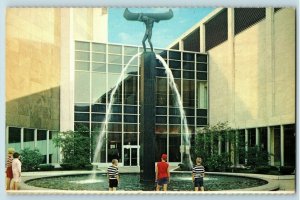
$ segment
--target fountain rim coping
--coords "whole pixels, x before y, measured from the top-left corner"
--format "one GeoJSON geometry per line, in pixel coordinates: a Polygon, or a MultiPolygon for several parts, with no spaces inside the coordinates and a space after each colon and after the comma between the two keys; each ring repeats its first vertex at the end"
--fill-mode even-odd
{"type": "MultiPolygon", "coordinates": [[[[273,193],[279,194],[278,190],[277,192],[271,192],[278,189],[279,189],[279,185],[278,180],[294,180],[296,176],[292,175],[283,175],[283,177],[279,176],[271,175],[256,174],[236,173],[211,172],[205,172],[208,174],[243,177],[263,180],[268,182],[266,184],[255,187],[240,189],[229,190],[215,191],[205,191],[205,193],[214,194],[269,194],[273,193]]],[[[73,171],[67,171],[70,172],[66,174],[54,175],[45,175],[34,177],[27,177],[23,182],[24,185],[30,186],[33,190],[8,191],[6,192],[11,193],[22,194],[23,191],[30,191],[30,193],[39,194],[78,194],[78,192],[81,194],[106,194],[106,191],[101,191],[79,190],[71,190],[73,191],[46,188],[42,188],[33,186],[27,184],[27,182],[32,180],[44,178],[78,175],[86,175],[91,174],[91,171],[78,171],[74,173],[69,173],[73,171]]],[[[119,194],[156,194],[159,192],[151,191],[143,191],[139,190],[135,191],[122,191],[120,190],[116,192],[119,194]]],[[[191,191],[168,191],[166,192],[162,192],[161,194],[167,193],[176,194],[196,194],[191,191]]],[[[296,190],[290,191],[280,192],[280,193],[285,194],[294,194],[296,190]]],[[[170,173],[192,173],[189,171],[173,171],[170,173]]],[[[102,174],[106,172],[97,172],[102,174]]],[[[23,194],[28,194],[28,192],[24,192],[23,194]]],[[[120,174],[126,174],[125,172],[120,174]]]]}

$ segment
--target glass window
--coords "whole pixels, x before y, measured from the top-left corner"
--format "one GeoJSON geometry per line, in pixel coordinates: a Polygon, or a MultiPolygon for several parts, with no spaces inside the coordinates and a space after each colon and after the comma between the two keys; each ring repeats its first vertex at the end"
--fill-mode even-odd
{"type": "Polygon", "coordinates": [[[89,72],[76,71],[75,74],[75,102],[89,102],[90,98],[90,76],[89,72]]]}
{"type": "Polygon", "coordinates": [[[90,61],[90,53],[88,52],[84,52],[76,51],[75,54],[75,60],[90,61]]]}
{"type": "Polygon", "coordinates": [[[156,68],[156,76],[163,77],[167,77],[165,70],[165,69],[156,68]]]}
{"type": "Polygon", "coordinates": [[[115,73],[121,73],[122,71],[122,65],[116,64],[108,64],[108,72],[115,73]]]}
{"type": "Polygon", "coordinates": [[[111,162],[113,158],[114,159],[118,159],[119,162],[122,162],[122,134],[120,133],[113,133],[109,132],[108,135],[108,150],[107,154],[108,158],[108,162],[111,162]]]}
{"type": "Polygon", "coordinates": [[[137,145],[137,133],[124,133],[124,145],[137,145]]]}
{"type": "Polygon", "coordinates": [[[106,64],[104,63],[92,63],[92,71],[105,72],[106,72],[106,64]]]}
{"type": "Polygon", "coordinates": [[[111,108],[110,113],[122,113],[122,106],[120,105],[112,105],[111,108]]]}
{"type": "Polygon", "coordinates": [[[181,126],[179,125],[171,125],[170,124],[169,129],[170,134],[180,134],[181,132],[181,126]]]}
{"type": "Polygon", "coordinates": [[[91,126],[92,131],[100,131],[102,128],[102,123],[92,123],[91,126]]]}
{"type": "Polygon", "coordinates": [[[169,67],[173,69],[179,69],[180,71],[181,67],[181,61],[174,61],[170,60],[169,63],[169,67]]]}
{"type": "Polygon", "coordinates": [[[92,75],[92,103],[106,103],[106,95],[107,91],[106,84],[106,74],[104,73],[93,72],[92,75]]]}
{"type": "Polygon", "coordinates": [[[167,83],[167,79],[165,78],[157,78],[156,83],[157,81],[156,86],[157,87],[156,90],[157,95],[156,104],[158,106],[166,106],[167,104],[167,88],[168,84],[167,83]]]}
{"type": "Polygon", "coordinates": [[[169,137],[169,162],[180,162],[181,160],[180,145],[181,147],[181,135],[179,134],[170,134],[169,137]]]}
{"type": "Polygon", "coordinates": [[[20,143],[21,141],[21,128],[9,127],[9,135],[8,137],[9,141],[7,142],[12,143],[20,143]]]}
{"type": "Polygon", "coordinates": [[[174,78],[181,78],[181,70],[172,70],[174,69],[171,70],[174,78]]]}
{"type": "Polygon", "coordinates": [[[183,78],[186,79],[194,79],[195,78],[195,74],[194,71],[183,71],[183,78]]]}
{"type": "Polygon", "coordinates": [[[196,61],[199,62],[205,62],[206,64],[207,60],[207,55],[203,54],[197,54],[196,57],[196,61]]]}
{"type": "MultiPolygon", "coordinates": [[[[171,88],[173,87],[169,87],[169,105],[174,107],[178,107],[179,106],[178,97],[179,96],[177,96],[175,91],[172,90],[175,90],[171,88]]],[[[175,82],[176,88],[178,91],[179,95],[181,95],[181,80],[179,79],[175,79],[174,82],[175,82]]]]}
{"type": "Polygon", "coordinates": [[[193,108],[184,108],[184,109],[186,116],[194,116],[195,114],[195,109],[193,108]]]}
{"type": "Polygon", "coordinates": [[[162,124],[166,124],[167,122],[167,117],[165,116],[156,116],[156,123],[162,124]]]}
{"type": "Polygon", "coordinates": [[[124,132],[137,132],[138,126],[138,124],[124,124],[124,132]]]}
{"type": "Polygon", "coordinates": [[[122,115],[120,114],[111,114],[110,117],[110,122],[122,122],[122,115]]]}
{"type": "Polygon", "coordinates": [[[103,122],[105,118],[105,114],[100,114],[92,113],[92,121],[97,122],[103,122]]]}
{"type": "Polygon", "coordinates": [[[45,130],[37,130],[37,139],[38,141],[43,140],[47,140],[47,131],[45,130]]]}
{"type": "Polygon", "coordinates": [[[167,134],[167,125],[156,125],[155,132],[156,134],[160,134],[164,133],[167,134]]]}
{"type": "Polygon", "coordinates": [[[124,54],[127,55],[134,55],[138,53],[138,49],[139,48],[135,47],[124,46],[124,54]]]}
{"type": "Polygon", "coordinates": [[[181,60],[181,52],[179,51],[169,51],[169,59],[180,60],[181,60]]]}
{"type": "Polygon", "coordinates": [[[197,123],[198,127],[200,125],[207,125],[207,118],[203,117],[197,117],[197,123]]]}
{"type": "Polygon", "coordinates": [[[25,127],[24,132],[24,142],[29,142],[34,141],[34,129],[26,129],[25,127]]]}
{"type": "Polygon", "coordinates": [[[156,115],[167,115],[167,107],[156,107],[156,115]]]}
{"type": "Polygon", "coordinates": [[[79,103],[76,103],[75,105],[75,109],[74,107],[75,111],[84,112],[89,112],[89,104],[87,104],[81,103],[83,104],[79,103]]]}
{"type": "Polygon", "coordinates": [[[134,65],[138,65],[138,57],[137,57],[134,59],[129,63],[130,59],[132,59],[132,56],[124,56],[124,63],[125,67],[127,64],[134,65]]]}
{"type": "Polygon", "coordinates": [[[178,117],[176,116],[177,117],[173,116],[169,116],[169,123],[172,124],[181,124],[181,118],[179,115],[178,117]]]}
{"type": "Polygon", "coordinates": [[[197,104],[197,108],[207,109],[207,91],[208,93],[207,88],[207,82],[199,81],[197,81],[197,92],[196,96],[197,100],[196,98],[197,104]]]}
{"type": "Polygon", "coordinates": [[[115,55],[109,54],[108,57],[108,63],[121,64],[122,64],[122,56],[120,55],[115,55]]]}
{"type": "Polygon", "coordinates": [[[89,51],[90,49],[90,44],[91,43],[87,42],[76,41],[75,44],[75,48],[76,50],[80,50],[89,51]]]}
{"type": "Polygon", "coordinates": [[[127,104],[131,104],[136,105],[137,103],[137,86],[138,88],[137,81],[137,76],[128,76],[123,80],[124,88],[124,103],[127,104]]]}
{"type": "Polygon", "coordinates": [[[156,161],[160,161],[161,159],[161,155],[167,153],[167,134],[156,134],[155,141],[156,149],[155,147],[156,152],[155,153],[155,157],[156,161]]]}
{"type": "Polygon", "coordinates": [[[197,75],[197,79],[200,80],[207,80],[207,73],[205,72],[198,72],[197,75]]]}
{"type": "Polygon", "coordinates": [[[197,71],[203,71],[207,72],[207,64],[203,63],[197,63],[197,71]]]}
{"type": "MultiPolygon", "coordinates": [[[[109,74],[108,77],[108,89],[109,91],[107,92],[108,98],[108,102],[110,102],[111,96],[114,89],[114,87],[116,87],[117,82],[120,77],[120,75],[113,74],[109,74]]],[[[121,104],[122,102],[122,87],[120,83],[118,86],[118,87],[115,92],[113,98],[114,98],[113,101],[114,104],[121,104]]]]}
{"type": "Polygon", "coordinates": [[[118,54],[122,54],[122,46],[118,45],[108,45],[108,53],[118,54]]]}
{"type": "Polygon", "coordinates": [[[95,62],[101,62],[105,63],[106,61],[106,55],[101,53],[92,53],[92,61],[95,62]]]}
{"type": "Polygon", "coordinates": [[[90,63],[88,62],[79,61],[75,61],[75,70],[80,70],[89,71],[90,69],[90,63]]]}
{"type": "Polygon", "coordinates": [[[124,122],[129,123],[137,123],[137,115],[124,115],[124,122]]]}
{"type": "Polygon", "coordinates": [[[197,116],[207,117],[207,109],[197,109],[197,116]]]}
{"type": "Polygon", "coordinates": [[[183,102],[183,106],[186,107],[194,107],[195,105],[195,88],[194,81],[188,80],[183,80],[183,97],[182,95],[183,102]]]}
{"type": "Polygon", "coordinates": [[[183,55],[183,60],[187,61],[191,61],[194,62],[195,58],[195,54],[193,53],[188,53],[184,52],[183,55]]]}
{"type": "Polygon", "coordinates": [[[124,106],[124,113],[135,114],[137,114],[137,106],[124,106]]]}
{"type": "Polygon", "coordinates": [[[193,62],[183,62],[183,70],[194,70],[195,67],[195,63],[193,62]]]}
{"type": "MultiPolygon", "coordinates": [[[[187,36],[183,39],[183,46],[184,50],[188,51],[199,52],[200,50],[200,29],[199,27],[194,30],[187,36]]],[[[183,59],[185,60],[190,59],[193,59],[189,57],[187,57],[183,59]]]]}
{"type": "Polygon", "coordinates": [[[169,107],[169,115],[180,115],[180,108],[178,107],[169,107]]]}
{"type": "Polygon", "coordinates": [[[75,113],[75,119],[73,120],[78,121],[89,121],[89,113],[75,113]]]}
{"type": "Polygon", "coordinates": [[[92,107],[92,112],[101,112],[105,113],[106,111],[106,105],[104,104],[93,104],[92,107]]]}
{"type": "Polygon", "coordinates": [[[120,123],[109,123],[108,126],[108,128],[107,128],[109,132],[122,132],[122,124],[120,123]]]}
{"type": "Polygon", "coordinates": [[[106,52],[106,45],[105,44],[97,43],[92,43],[92,50],[95,52],[106,52]]]}
{"type": "Polygon", "coordinates": [[[138,75],[138,66],[128,66],[126,70],[126,73],[132,75],[138,75]]]}
{"type": "Polygon", "coordinates": [[[97,146],[98,141],[103,143],[102,144],[99,151],[98,149],[98,156],[96,156],[96,158],[93,157],[94,160],[92,161],[97,162],[106,163],[106,138],[105,134],[100,137],[99,136],[99,132],[92,132],[91,135],[91,142],[92,148],[91,146],[92,152],[91,152],[93,156],[96,152],[96,150],[95,150],[97,146]],[[98,140],[103,140],[101,141],[98,140]]]}

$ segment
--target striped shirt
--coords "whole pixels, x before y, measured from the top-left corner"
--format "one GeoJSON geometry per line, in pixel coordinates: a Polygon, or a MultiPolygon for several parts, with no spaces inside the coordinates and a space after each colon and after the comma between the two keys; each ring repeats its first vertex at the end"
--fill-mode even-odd
{"type": "Polygon", "coordinates": [[[6,168],[11,167],[12,167],[13,156],[12,155],[8,155],[7,158],[6,164],[6,168]]]}
{"type": "Polygon", "coordinates": [[[199,178],[203,177],[205,170],[205,168],[201,165],[195,165],[192,170],[192,174],[193,173],[195,178],[199,178]]]}
{"type": "Polygon", "coordinates": [[[109,166],[107,170],[107,172],[110,180],[111,179],[117,179],[118,172],[118,168],[117,167],[112,165],[113,166],[109,166]]]}

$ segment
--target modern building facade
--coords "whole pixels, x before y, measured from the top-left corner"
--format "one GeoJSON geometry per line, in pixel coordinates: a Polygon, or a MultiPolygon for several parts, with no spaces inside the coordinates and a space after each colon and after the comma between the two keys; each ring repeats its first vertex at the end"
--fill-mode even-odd
{"type": "MultiPolygon", "coordinates": [[[[86,41],[75,41],[75,119],[74,124],[75,128],[85,126],[90,132],[93,144],[92,153],[102,125],[104,121],[109,102],[112,103],[109,122],[101,152],[100,157],[92,161],[95,163],[105,164],[110,162],[114,158],[118,158],[120,163],[126,166],[139,166],[139,161],[140,133],[139,129],[140,103],[139,97],[140,91],[140,57],[136,56],[131,62],[129,62],[134,56],[143,52],[142,48],[131,46],[90,42],[86,41]],[[115,94],[112,98],[111,94],[114,87],[118,87],[115,94]],[[120,78],[122,80],[119,86],[116,85],[120,78]],[[123,72],[124,77],[120,77],[123,72]]],[[[207,55],[203,54],[185,51],[167,50],[155,50],[157,54],[162,56],[171,69],[184,106],[185,111],[190,132],[194,135],[196,128],[207,125],[207,55]]],[[[179,149],[183,145],[181,132],[182,122],[180,118],[179,108],[175,98],[175,92],[171,90],[169,82],[172,81],[167,77],[164,66],[157,59],[156,74],[156,116],[156,160],[159,161],[161,153],[168,153],[170,162],[174,164],[182,162],[182,153],[179,149]]]]}
{"type": "MultiPolygon", "coordinates": [[[[107,44],[107,10],[102,8],[90,9],[16,9],[12,8],[7,10],[6,79],[6,147],[15,147],[18,151],[26,147],[39,149],[45,157],[45,163],[59,163],[59,149],[55,148],[52,142],[53,136],[59,131],[76,130],[82,125],[89,130],[91,141],[91,161],[100,165],[107,165],[113,158],[118,157],[122,166],[139,166],[139,125],[140,61],[137,56],[129,65],[113,99],[110,95],[128,61],[135,55],[142,52],[142,48],[121,44],[107,44]],[[112,101],[111,117],[99,157],[93,160],[94,148],[108,105],[112,101]]],[[[219,122],[228,122],[231,127],[237,130],[237,135],[246,149],[256,145],[272,154],[270,164],[276,166],[295,165],[295,139],[296,135],[295,120],[295,69],[295,10],[288,8],[221,8],[215,10],[176,40],[166,49],[155,49],[156,53],[162,56],[171,69],[182,100],[193,142],[196,130],[208,124],[214,125],[219,122]]],[[[176,165],[182,161],[182,126],[174,93],[169,86],[169,81],[162,63],[157,62],[156,87],[156,157],[158,161],[161,153],[168,153],[171,164],[176,165]]],[[[239,163],[244,164],[246,160],[240,158],[239,163]]],[[[221,149],[228,152],[228,148],[221,149]]]]}
{"type": "MultiPolygon", "coordinates": [[[[295,90],[296,66],[295,9],[289,8],[221,8],[215,10],[170,45],[170,49],[190,50],[209,54],[209,75],[208,79],[209,85],[209,124],[213,125],[219,122],[228,122],[230,127],[238,130],[237,134],[245,146],[245,151],[249,147],[257,145],[271,154],[270,165],[281,166],[295,166],[296,140],[296,127],[295,123],[296,99],[295,90]]],[[[239,163],[245,163],[245,160],[240,160],[239,163]]]]}

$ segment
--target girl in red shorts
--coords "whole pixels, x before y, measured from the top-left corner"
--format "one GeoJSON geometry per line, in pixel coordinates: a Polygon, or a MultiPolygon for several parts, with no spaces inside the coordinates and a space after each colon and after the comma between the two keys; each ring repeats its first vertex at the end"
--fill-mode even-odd
{"type": "Polygon", "coordinates": [[[12,148],[8,148],[8,151],[6,163],[6,190],[10,190],[10,186],[12,178],[13,178],[12,165],[13,157],[14,149],[12,148]]]}

